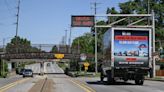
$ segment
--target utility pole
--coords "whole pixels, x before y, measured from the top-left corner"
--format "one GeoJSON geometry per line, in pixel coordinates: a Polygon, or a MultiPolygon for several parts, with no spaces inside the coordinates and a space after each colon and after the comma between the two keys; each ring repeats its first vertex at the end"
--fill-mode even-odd
{"type": "Polygon", "coordinates": [[[69,30],[65,30],[65,45],[67,45],[67,31],[69,30]]]}
{"type": "MultiPolygon", "coordinates": [[[[150,0],[147,0],[147,13],[150,14],[150,0]]],[[[148,25],[150,25],[150,18],[148,18],[148,25]]]]}
{"type": "Polygon", "coordinates": [[[97,58],[98,60],[97,55],[97,34],[96,21],[97,8],[97,4],[99,3],[95,2],[92,4],[94,4],[94,8],[95,22],[94,28],[95,30],[95,73],[97,73],[98,72],[97,67],[98,67],[97,64],[97,58]]]}
{"type": "MultiPolygon", "coordinates": [[[[0,59],[2,60],[2,73],[4,77],[4,59],[0,59]]],[[[3,38],[3,52],[5,55],[5,38],[3,38]]]]}
{"type": "Polygon", "coordinates": [[[19,18],[20,6],[20,0],[18,0],[18,4],[16,18],[17,16],[16,27],[16,36],[15,34],[16,40],[16,53],[18,53],[18,41],[17,36],[18,38],[18,32],[19,22],[19,18]]]}
{"type": "Polygon", "coordinates": [[[147,6],[148,4],[147,9],[148,7],[147,12],[149,15],[150,13],[150,0],[147,0],[147,6]]]}
{"type": "MultiPolygon", "coordinates": [[[[17,12],[16,17],[17,17],[16,26],[16,34],[15,35],[16,41],[15,48],[17,54],[18,52],[18,33],[19,21],[19,17],[20,5],[20,0],[18,0],[17,12]]],[[[16,66],[18,66],[18,63],[16,63],[16,66]]]]}
{"type": "Polygon", "coordinates": [[[72,31],[72,27],[70,27],[70,31],[69,38],[69,53],[71,53],[71,41],[72,31]]]}

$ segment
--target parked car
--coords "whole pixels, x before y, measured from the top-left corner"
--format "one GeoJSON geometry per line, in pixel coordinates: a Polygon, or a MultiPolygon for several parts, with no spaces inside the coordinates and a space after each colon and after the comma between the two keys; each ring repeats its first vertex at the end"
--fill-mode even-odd
{"type": "Polygon", "coordinates": [[[19,75],[23,75],[23,73],[25,70],[26,69],[21,69],[19,73],[19,75]]]}
{"type": "Polygon", "coordinates": [[[23,73],[23,77],[33,77],[33,73],[32,69],[25,69],[23,73]]]}

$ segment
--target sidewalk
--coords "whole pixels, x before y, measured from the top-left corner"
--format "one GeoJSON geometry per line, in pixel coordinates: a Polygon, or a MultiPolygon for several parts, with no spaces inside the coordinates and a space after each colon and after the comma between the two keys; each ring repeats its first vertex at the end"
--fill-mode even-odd
{"type": "Polygon", "coordinates": [[[164,76],[157,76],[154,78],[145,78],[145,80],[158,81],[164,82],[164,76]]]}
{"type": "Polygon", "coordinates": [[[10,71],[12,72],[8,73],[7,77],[15,76],[16,74],[16,72],[14,71],[10,71]]]}

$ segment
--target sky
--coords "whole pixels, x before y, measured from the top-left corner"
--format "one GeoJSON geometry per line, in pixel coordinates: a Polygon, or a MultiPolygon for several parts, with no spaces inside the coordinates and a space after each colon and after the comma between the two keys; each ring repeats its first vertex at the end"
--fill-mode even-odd
{"type": "MultiPolygon", "coordinates": [[[[93,7],[92,3],[95,2],[99,3],[97,7],[97,13],[100,14],[105,14],[106,12],[107,7],[114,7],[118,10],[119,10],[119,6],[118,8],[119,3],[124,2],[129,0],[21,0],[20,9],[19,25],[18,34],[21,37],[26,38],[31,41],[32,44],[57,44],[61,43],[63,36],[65,36],[65,30],[69,30],[67,32],[67,43],[68,45],[68,40],[70,29],[71,19],[71,15],[89,15],[93,14],[93,7]]],[[[9,42],[11,38],[15,36],[16,32],[16,27],[15,22],[16,24],[17,1],[19,0],[0,0],[0,45],[4,44],[3,43],[3,39],[5,39],[5,43],[9,42]]],[[[73,40],[74,38],[84,34],[84,33],[89,32],[90,32],[89,28],[72,28],[72,35],[71,39],[73,40]]]]}

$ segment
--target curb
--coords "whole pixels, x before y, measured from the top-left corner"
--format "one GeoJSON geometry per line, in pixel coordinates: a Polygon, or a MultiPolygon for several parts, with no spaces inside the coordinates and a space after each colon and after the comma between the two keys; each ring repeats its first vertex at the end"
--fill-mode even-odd
{"type": "Polygon", "coordinates": [[[157,79],[145,78],[145,80],[153,81],[157,81],[164,82],[164,79],[157,79]]]}

